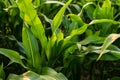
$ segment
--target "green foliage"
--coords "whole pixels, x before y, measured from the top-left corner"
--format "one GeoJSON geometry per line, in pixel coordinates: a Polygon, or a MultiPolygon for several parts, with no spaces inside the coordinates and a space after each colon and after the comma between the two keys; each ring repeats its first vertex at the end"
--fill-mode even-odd
{"type": "Polygon", "coordinates": [[[45,32],[42,24],[39,18],[35,9],[34,9],[30,0],[22,1],[24,0],[18,0],[17,5],[20,10],[20,15],[23,20],[28,24],[31,26],[31,30],[36,37],[41,41],[41,44],[43,48],[44,49],[46,45],[44,43],[48,42],[47,41],[45,34],[45,32]],[[24,6],[25,4],[25,8],[24,6]]]}
{"type": "Polygon", "coordinates": [[[27,58],[28,66],[30,69],[34,71],[34,69],[36,73],[38,70],[38,73],[41,67],[40,63],[41,65],[41,63],[39,51],[38,42],[37,44],[37,39],[35,37],[29,29],[26,23],[25,25],[24,23],[23,27],[22,36],[23,46],[24,46],[27,58]]]}
{"type": "Polygon", "coordinates": [[[101,50],[100,55],[97,60],[99,60],[102,55],[103,55],[105,50],[117,39],[120,37],[120,34],[112,34],[108,36],[105,40],[102,46],[101,50]]]}
{"type": "Polygon", "coordinates": [[[114,63],[115,67],[117,67],[113,61],[120,61],[120,43],[119,45],[120,37],[120,18],[119,20],[120,12],[119,14],[120,9],[119,0],[58,0],[54,1],[44,0],[15,0],[17,1],[11,0],[1,0],[0,3],[0,19],[1,17],[0,24],[0,58],[1,62],[0,71],[0,79],[14,80],[18,79],[19,80],[28,79],[32,80],[36,79],[40,80],[44,79],[45,80],[84,80],[105,80],[109,79],[112,80],[119,79],[119,77],[115,77],[116,75],[109,77],[110,71],[114,71],[114,68],[110,69],[112,65],[106,68],[107,62],[114,63]],[[19,63],[25,71],[20,70],[20,73],[16,73],[6,72],[9,67],[12,69],[18,67],[19,63]],[[97,66],[97,64],[100,65],[101,66],[97,66]],[[10,76],[5,76],[5,74],[10,76]]]}
{"type": "Polygon", "coordinates": [[[62,17],[67,7],[70,3],[72,0],[69,0],[59,11],[54,18],[52,22],[52,29],[54,33],[56,30],[60,25],[62,21],[62,17]]]}
{"type": "Polygon", "coordinates": [[[1,64],[0,67],[0,79],[2,80],[3,79],[4,80],[5,78],[5,74],[3,64],[1,64]]]}
{"type": "Polygon", "coordinates": [[[22,80],[27,79],[32,80],[36,80],[34,79],[39,80],[67,80],[65,76],[61,73],[58,73],[52,69],[47,67],[45,67],[42,71],[42,75],[39,75],[31,71],[28,71],[24,73],[21,75],[10,74],[7,79],[8,80],[17,80],[15,79],[22,80]]]}
{"type": "Polygon", "coordinates": [[[24,66],[22,62],[21,58],[18,52],[11,50],[0,48],[0,54],[1,54],[9,58],[10,60],[11,58],[12,63],[15,62],[21,64],[24,68],[24,66]]]}

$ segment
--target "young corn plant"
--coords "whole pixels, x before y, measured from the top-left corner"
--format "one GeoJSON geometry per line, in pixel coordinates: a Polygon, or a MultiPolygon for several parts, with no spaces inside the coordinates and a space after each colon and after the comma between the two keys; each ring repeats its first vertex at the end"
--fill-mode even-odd
{"type": "MultiPolygon", "coordinates": [[[[40,80],[41,79],[52,79],[63,80],[67,80],[67,79],[64,75],[60,74],[56,74],[58,73],[53,70],[48,68],[45,68],[45,70],[41,70],[44,69],[41,67],[43,67],[42,63],[46,63],[45,60],[45,51],[48,51],[45,49],[48,49],[46,45],[47,44],[50,42],[47,42],[47,37],[45,36],[45,32],[42,24],[39,18],[38,18],[36,10],[33,7],[31,1],[27,0],[26,1],[22,0],[18,0],[16,3],[16,4],[18,7],[20,11],[20,16],[24,21],[24,23],[22,33],[22,39],[25,52],[25,56],[27,57],[24,57],[17,52],[12,50],[0,48],[0,53],[9,58],[10,60],[11,58],[11,63],[15,62],[20,64],[25,68],[28,70],[33,71],[42,75],[42,74],[45,76],[41,76],[40,80]],[[39,53],[39,49],[37,41],[37,37],[40,41],[42,49],[41,48],[41,53],[39,53]],[[24,59],[27,61],[25,63],[21,60],[24,59]],[[51,76],[46,76],[49,75],[49,72],[51,76]],[[28,4],[29,2],[29,6],[28,4]],[[29,27],[28,25],[29,23],[29,27]],[[27,7],[24,7],[25,6],[27,7]]],[[[53,33],[56,33],[56,30],[59,26],[62,20],[62,15],[64,14],[65,10],[72,0],[69,0],[60,10],[55,17],[52,23],[52,27],[53,33]],[[59,19],[59,20],[57,19],[58,17],[59,19]],[[54,21],[57,20],[57,22],[54,21]]],[[[8,78],[8,80],[11,79],[13,79],[13,77],[17,77],[13,75],[12,77],[8,78]]],[[[35,78],[33,78],[34,76],[30,77],[27,77],[32,80],[35,78]]],[[[47,52],[46,54],[49,60],[49,56],[47,52]]],[[[32,74],[31,71],[30,74],[32,74]]],[[[29,72],[28,73],[29,75],[29,72]]]]}
{"type": "MultiPolygon", "coordinates": [[[[50,28],[52,33],[50,36],[45,34],[45,27],[38,16],[37,9],[42,5],[43,5],[44,1],[41,4],[40,0],[34,0],[32,5],[32,0],[17,0],[15,3],[13,0],[15,8],[16,7],[18,7],[20,14],[21,19],[23,20],[22,39],[22,43],[24,51],[24,56],[17,52],[9,49],[0,48],[0,54],[1,54],[7,57],[11,60],[9,64],[11,64],[14,62],[19,64],[28,71],[20,75],[10,74],[7,79],[9,80],[24,79],[28,79],[32,80],[36,79],[55,80],[78,80],[78,78],[82,80],[83,80],[83,77],[82,77],[84,69],[84,60],[86,60],[86,56],[89,55],[88,57],[90,61],[90,65],[87,65],[91,67],[92,65],[93,60],[110,60],[108,61],[116,60],[120,59],[120,49],[115,45],[111,43],[115,42],[120,36],[120,34],[115,33],[109,34],[106,32],[109,31],[110,27],[114,25],[120,25],[120,21],[115,21],[113,15],[113,7],[112,9],[111,4],[110,0],[105,0],[102,5],[102,8],[99,4],[97,5],[94,3],[89,3],[85,4],[78,15],[72,13],[67,15],[68,16],[64,15],[66,9],[70,10],[68,6],[72,1],[73,0],[69,0],[66,4],[63,4],[63,6],[58,12],[53,19],[53,20],[48,19],[44,14],[40,14],[50,23],[51,27],[50,28]],[[86,9],[85,12],[86,10],[87,15],[90,20],[86,21],[84,20],[85,16],[84,14],[83,16],[83,10],[86,9]],[[66,27],[67,24],[67,30],[65,34],[61,28],[62,27],[66,27]],[[57,73],[56,71],[62,71],[66,76],[66,77],[61,73],[57,73]],[[103,28],[99,30],[100,25],[102,25],[102,27],[107,27],[104,29],[103,28]],[[87,36],[81,37],[85,32],[87,36]],[[97,31],[92,30],[95,28],[96,29],[97,27],[97,31]],[[100,15],[102,10],[103,14],[104,15],[100,15]],[[103,30],[104,30],[104,34],[103,36],[102,31],[103,30]],[[56,70],[54,70],[50,68],[54,68],[56,70]],[[67,21],[67,20],[71,20],[72,21],[67,21]],[[104,37],[104,36],[108,36],[109,37],[104,37]],[[63,26],[61,25],[63,22],[63,26]],[[62,21],[65,20],[66,22],[62,21]],[[109,12],[112,11],[111,13],[109,12]]],[[[4,79],[3,63],[0,67],[0,79],[4,79]]],[[[59,2],[53,1],[46,1],[47,5],[49,3],[57,3],[59,2]]],[[[90,80],[94,79],[91,75],[90,80]]],[[[82,0],[83,4],[86,0],[82,0]]],[[[87,0],[88,2],[92,1],[94,0],[87,0]]]]}

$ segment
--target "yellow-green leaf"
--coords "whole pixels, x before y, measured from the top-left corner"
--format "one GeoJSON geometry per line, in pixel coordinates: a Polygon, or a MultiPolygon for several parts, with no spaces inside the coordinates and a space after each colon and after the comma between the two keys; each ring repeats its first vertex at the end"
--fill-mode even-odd
{"type": "Polygon", "coordinates": [[[32,67],[36,69],[36,71],[40,69],[40,58],[39,49],[38,45],[37,40],[33,34],[32,34],[31,30],[24,25],[23,28],[22,35],[22,39],[23,43],[26,53],[27,59],[29,66],[27,67],[32,67]]]}
{"type": "Polygon", "coordinates": [[[26,68],[23,63],[21,57],[18,52],[8,49],[0,48],[0,54],[1,54],[7,57],[13,62],[19,63],[20,64],[24,67],[26,68]]]}
{"type": "Polygon", "coordinates": [[[60,25],[61,24],[64,13],[67,7],[71,2],[73,0],[69,0],[59,11],[54,18],[52,22],[52,31],[55,32],[60,25]]]}
{"type": "Polygon", "coordinates": [[[104,53],[107,48],[117,39],[120,38],[120,34],[110,34],[105,40],[102,46],[100,54],[97,60],[99,60],[104,53]]]}
{"type": "Polygon", "coordinates": [[[36,37],[40,40],[42,47],[43,48],[45,48],[46,45],[44,44],[47,42],[47,38],[46,38],[44,29],[42,24],[38,16],[36,11],[33,7],[33,5],[31,1],[29,0],[17,0],[17,5],[20,11],[20,16],[25,22],[31,26],[31,30],[36,37]]]}

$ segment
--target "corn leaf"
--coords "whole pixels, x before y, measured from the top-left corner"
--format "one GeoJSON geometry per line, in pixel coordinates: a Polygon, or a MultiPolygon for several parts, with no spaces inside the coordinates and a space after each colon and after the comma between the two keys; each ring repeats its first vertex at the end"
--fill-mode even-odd
{"type": "Polygon", "coordinates": [[[73,14],[69,14],[68,16],[70,16],[72,21],[73,22],[77,22],[79,26],[80,27],[84,25],[84,23],[81,18],[77,15],[73,14]]]}
{"type": "Polygon", "coordinates": [[[110,34],[105,40],[102,46],[100,54],[97,60],[99,60],[104,53],[107,48],[117,39],[120,38],[120,34],[110,34]]]}
{"type": "Polygon", "coordinates": [[[23,63],[21,59],[21,57],[18,52],[12,50],[1,48],[0,49],[0,54],[1,54],[7,57],[13,62],[21,64],[22,66],[26,68],[23,63]]]}
{"type": "MultiPolygon", "coordinates": [[[[49,4],[57,4],[65,6],[64,5],[66,4],[60,1],[47,1],[44,3],[49,4]]],[[[68,6],[67,8],[70,13],[72,12],[70,8],[68,6]]]]}
{"type": "Polygon", "coordinates": [[[42,70],[42,75],[48,75],[52,77],[56,80],[68,80],[62,73],[58,73],[54,70],[48,67],[44,67],[42,70]]]}
{"type": "Polygon", "coordinates": [[[22,35],[22,39],[23,43],[26,53],[28,63],[30,66],[31,67],[35,68],[37,72],[38,69],[39,71],[40,65],[40,57],[38,45],[37,40],[33,34],[32,34],[31,30],[24,25],[23,28],[22,35]]]}
{"type": "MultiPolygon", "coordinates": [[[[57,38],[55,33],[54,32],[51,38],[50,38],[47,44],[46,53],[48,60],[50,59],[51,55],[51,50],[55,43],[57,39],[57,38]]],[[[53,53],[52,52],[52,54],[53,54],[53,53]]]]}
{"type": "Polygon", "coordinates": [[[4,80],[5,78],[5,73],[3,69],[3,62],[0,66],[0,78],[4,80]]]}
{"type": "Polygon", "coordinates": [[[40,5],[40,0],[34,0],[33,5],[34,3],[35,7],[39,7],[40,5]]]}
{"type": "Polygon", "coordinates": [[[64,39],[64,35],[61,30],[60,32],[59,30],[57,37],[57,43],[58,43],[62,40],[64,39]]]}
{"type": "Polygon", "coordinates": [[[87,2],[89,3],[84,4],[81,10],[78,15],[79,16],[81,16],[85,8],[90,5],[96,5],[92,2],[87,2]]]}
{"type": "Polygon", "coordinates": [[[60,25],[62,21],[62,18],[67,7],[71,2],[73,0],[69,0],[59,11],[54,18],[52,22],[52,31],[55,32],[60,25]]]}
{"type": "Polygon", "coordinates": [[[84,24],[83,26],[72,31],[70,35],[72,37],[76,35],[80,35],[80,34],[84,33],[89,25],[88,24],[84,24]]]}
{"type": "Polygon", "coordinates": [[[108,19],[97,19],[99,20],[94,20],[89,23],[89,25],[91,25],[101,23],[109,23],[116,24],[120,24],[120,22],[108,19]]]}
{"type": "Polygon", "coordinates": [[[35,9],[34,9],[32,4],[30,0],[18,0],[17,3],[18,7],[20,11],[20,16],[25,22],[31,26],[31,30],[35,36],[39,39],[43,48],[45,48],[46,45],[44,44],[47,42],[47,38],[46,38],[44,29],[42,24],[39,18],[35,9]]]}
{"type": "Polygon", "coordinates": [[[58,73],[52,69],[50,68],[44,68],[42,69],[44,73],[45,74],[40,75],[34,72],[30,71],[28,71],[24,73],[21,75],[10,74],[7,79],[8,80],[17,80],[15,79],[20,80],[68,80],[62,73],[58,73]]]}

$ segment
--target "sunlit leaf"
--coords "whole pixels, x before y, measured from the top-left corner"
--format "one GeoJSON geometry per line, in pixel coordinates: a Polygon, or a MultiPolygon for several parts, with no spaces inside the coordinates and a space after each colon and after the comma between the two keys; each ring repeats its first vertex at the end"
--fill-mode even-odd
{"type": "MultiPolygon", "coordinates": [[[[27,25],[27,24],[23,26],[22,37],[23,44],[25,49],[28,63],[30,66],[36,69],[36,71],[40,69],[40,57],[38,45],[37,40],[30,30],[30,29],[26,27],[27,25]]],[[[29,67],[29,66],[28,65],[28,67],[29,67]]]]}
{"type": "Polygon", "coordinates": [[[40,1],[42,0],[34,0],[33,5],[34,3],[35,7],[39,7],[40,5],[40,1]]]}
{"type": "Polygon", "coordinates": [[[75,22],[77,22],[79,25],[79,27],[83,26],[84,23],[81,18],[77,15],[73,14],[69,14],[68,16],[70,16],[72,21],[75,22]]]}
{"type": "Polygon", "coordinates": [[[91,25],[101,23],[107,23],[107,22],[115,24],[120,24],[120,22],[108,19],[97,19],[99,20],[94,20],[89,23],[91,25]]]}
{"type": "MultiPolygon", "coordinates": [[[[48,60],[50,59],[50,58],[53,54],[54,53],[51,53],[52,48],[56,42],[57,38],[55,32],[54,32],[52,36],[49,40],[47,44],[46,53],[48,60]]],[[[54,55],[55,55],[56,54],[54,54],[54,55]]]]}
{"type": "Polygon", "coordinates": [[[69,0],[59,11],[55,16],[52,22],[52,31],[55,32],[60,25],[62,21],[63,15],[67,7],[71,2],[73,0],[69,0]]]}
{"type": "Polygon", "coordinates": [[[39,18],[35,9],[34,9],[32,4],[30,0],[17,0],[17,5],[20,10],[20,16],[25,22],[31,26],[31,30],[35,36],[39,39],[43,48],[45,48],[46,45],[44,43],[48,42],[47,41],[45,34],[45,32],[42,24],[39,18]]]}
{"type": "Polygon", "coordinates": [[[76,29],[71,32],[70,36],[80,35],[80,34],[84,33],[89,25],[87,24],[85,24],[81,27],[76,29]]]}
{"type": "Polygon", "coordinates": [[[58,73],[54,70],[48,67],[44,67],[42,70],[42,74],[44,75],[48,75],[52,77],[56,80],[68,80],[62,73],[58,73]]]}
{"type": "Polygon", "coordinates": [[[52,69],[50,68],[43,68],[44,74],[38,75],[40,74],[34,73],[36,72],[28,71],[26,72],[21,75],[10,74],[7,79],[8,80],[17,80],[15,79],[20,80],[68,80],[62,73],[58,73],[52,69]],[[45,71],[44,72],[44,70],[45,70],[45,71]],[[52,74],[49,74],[50,73],[52,74]]]}
{"type": "Polygon", "coordinates": [[[97,60],[99,60],[104,53],[104,52],[114,41],[120,37],[120,34],[110,34],[105,40],[102,46],[100,54],[97,60]]]}

